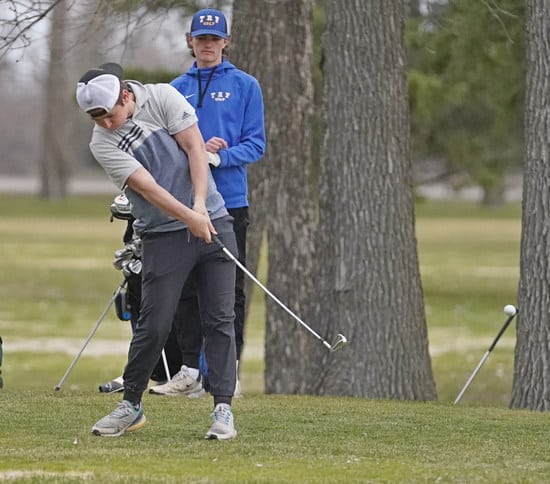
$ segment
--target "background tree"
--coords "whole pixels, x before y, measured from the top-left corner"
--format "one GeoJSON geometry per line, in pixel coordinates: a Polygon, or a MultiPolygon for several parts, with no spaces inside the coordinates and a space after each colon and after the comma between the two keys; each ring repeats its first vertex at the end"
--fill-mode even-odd
{"type": "MultiPolygon", "coordinates": [[[[312,39],[311,28],[313,2],[309,0],[283,2],[236,0],[234,4],[232,33],[234,45],[232,59],[239,66],[259,78],[264,96],[268,146],[265,158],[249,168],[250,178],[252,226],[249,242],[250,268],[253,266],[261,235],[265,227],[268,249],[268,288],[304,319],[310,314],[312,287],[311,271],[313,244],[312,230],[313,210],[310,169],[311,161],[311,120],[313,97],[311,74],[312,39]]],[[[306,348],[309,338],[292,318],[267,297],[266,348],[266,393],[293,393],[304,390],[303,369],[306,363],[306,348]]]]}
{"type": "Polygon", "coordinates": [[[418,161],[427,158],[442,159],[450,173],[462,172],[465,176],[455,179],[462,183],[475,183],[483,189],[483,202],[487,204],[502,203],[505,174],[518,170],[521,164],[524,78],[523,48],[524,4],[515,0],[503,0],[498,2],[475,1],[438,4],[428,15],[408,19],[408,44],[411,62],[409,77],[413,118],[414,159],[418,161]]]}
{"type": "Polygon", "coordinates": [[[43,21],[46,17],[62,0],[53,0],[46,2],[39,0],[6,0],[0,11],[0,59],[5,57],[8,52],[23,51],[32,43],[31,31],[34,26],[43,21]]]}
{"type": "Polygon", "coordinates": [[[66,196],[69,177],[68,138],[69,132],[69,101],[67,97],[68,87],[66,67],[66,35],[67,13],[67,0],[58,0],[54,2],[53,14],[50,26],[49,47],[50,60],[43,96],[45,104],[43,124],[43,136],[42,143],[43,149],[40,153],[39,163],[41,176],[41,196],[50,199],[60,199],[66,196]]]}
{"type": "Polygon", "coordinates": [[[324,138],[321,157],[321,170],[319,250],[315,258],[319,263],[321,276],[317,294],[322,333],[329,334],[341,330],[352,340],[349,349],[320,360],[309,357],[318,364],[311,366],[308,380],[310,387],[322,385],[318,393],[384,398],[431,400],[437,398],[431,367],[415,234],[410,153],[410,131],[406,71],[407,67],[404,37],[404,3],[400,0],[347,1],[325,0],[325,32],[323,36],[324,112],[324,138]]]}
{"type": "MultiPolygon", "coordinates": [[[[270,84],[270,75],[267,68],[271,64],[266,62],[268,41],[264,22],[268,20],[268,14],[264,8],[258,8],[258,2],[253,0],[234,0],[232,12],[231,32],[232,39],[227,55],[230,61],[239,67],[257,78],[260,83],[264,97],[264,103],[266,112],[270,109],[267,93],[270,84]]],[[[260,248],[263,239],[269,212],[267,200],[267,192],[269,180],[268,162],[271,143],[270,135],[270,120],[266,116],[267,148],[267,153],[261,161],[248,167],[249,214],[251,222],[247,234],[247,267],[255,274],[259,263],[260,248]]],[[[245,277],[245,291],[247,295],[247,307],[250,302],[250,296],[253,283],[245,277]]]]}
{"type": "MultiPolygon", "coordinates": [[[[89,67],[110,60],[119,61],[126,67],[132,67],[131,53],[139,50],[138,61],[149,68],[156,62],[150,37],[144,46],[144,32],[151,36],[151,26],[155,25],[159,34],[167,18],[174,19],[178,13],[183,17],[205,5],[201,0],[149,0],[141,2],[130,0],[82,0],[71,2],[64,0],[39,1],[35,0],[8,1],[0,4],[0,63],[14,67],[25,65],[23,81],[30,86],[33,80],[40,88],[22,86],[22,81],[10,86],[10,90],[20,92],[3,92],[10,106],[16,106],[20,115],[26,110],[33,113],[30,120],[19,117],[26,127],[24,137],[5,121],[6,129],[3,125],[3,164],[9,166],[5,173],[28,175],[38,173],[40,183],[39,194],[44,198],[57,199],[67,196],[70,177],[93,173],[98,165],[92,160],[88,147],[89,135],[92,124],[84,122],[74,100],[74,86],[79,74],[89,67]],[[33,74],[29,75],[32,60],[36,60],[33,74]],[[41,64],[44,57],[50,59],[41,70],[41,64]],[[38,138],[40,143],[32,143],[27,140],[38,138]],[[45,37],[47,49],[41,48],[45,37]],[[34,165],[25,161],[36,160],[34,165]],[[135,41],[138,36],[142,43],[135,41]]],[[[183,53],[185,28],[182,23],[180,36],[183,53]]],[[[4,71],[2,78],[5,83],[7,77],[22,78],[4,71]]],[[[227,6],[228,0],[215,1],[217,7],[227,6]]],[[[164,46],[163,56],[168,47],[164,46]]],[[[179,64],[174,64],[177,71],[179,64]]]]}
{"type": "Polygon", "coordinates": [[[550,209],[550,143],[548,137],[550,126],[549,82],[550,78],[550,36],[548,28],[550,24],[550,5],[544,0],[526,0],[526,11],[527,78],[525,111],[525,160],[522,211],[522,225],[520,267],[520,279],[518,299],[520,311],[517,320],[517,340],[515,352],[514,375],[511,404],[512,408],[524,408],[534,410],[550,410],[550,263],[549,259],[550,249],[549,219],[550,209]]]}
{"type": "Polygon", "coordinates": [[[406,12],[409,17],[419,17],[421,14],[420,4],[420,0],[407,0],[405,1],[406,7],[406,12]]]}

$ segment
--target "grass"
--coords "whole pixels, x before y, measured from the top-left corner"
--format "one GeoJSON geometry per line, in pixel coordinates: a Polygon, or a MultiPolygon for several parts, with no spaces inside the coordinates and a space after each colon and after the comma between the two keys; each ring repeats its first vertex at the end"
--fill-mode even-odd
{"type": "Polygon", "coordinates": [[[41,392],[8,393],[2,398],[11,410],[9,422],[3,423],[0,440],[3,451],[0,466],[0,476],[16,470],[40,482],[49,478],[61,482],[84,480],[105,482],[545,482],[550,468],[547,429],[550,422],[548,415],[480,407],[449,407],[445,405],[408,402],[373,401],[362,399],[255,395],[241,399],[237,405],[240,434],[235,441],[222,443],[203,441],[208,409],[204,402],[175,399],[146,397],[145,402],[153,411],[149,413],[149,426],[139,432],[115,439],[93,437],[82,423],[92,421],[116,400],[116,396],[102,396],[85,392],[66,392],[53,395],[41,392]],[[42,412],[28,412],[29,407],[41,408],[42,412]]]}
{"type": "MultiPolygon", "coordinates": [[[[453,402],[460,389],[491,343],[506,319],[501,309],[508,303],[515,305],[519,278],[519,248],[521,229],[521,213],[519,204],[488,208],[466,203],[438,203],[421,203],[417,207],[417,233],[420,265],[425,297],[425,304],[433,366],[440,402],[453,402]]],[[[462,401],[507,406],[510,400],[512,382],[515,335],[515,326],[511,325],[464,396],[462,401]]]]}
{"type": "Polygon", "coordinates": [[[550,471],[549,414],[508,410],[512,380],[515,327],[510,326],[457,407],[451,403],[505,320],[503,305],[515,302],[519,273],[520,208],[516,204],[493,210],[467,204],[420,202],[417,207],[417,236],[433,368],[440,401],[428,403],[263,394],[263,360],[264,308],[260,291],[255,292],[247,325],[247,342],[240,370],[245,397],[234,402],[239,438],[227,444],[202,440],[209,422],[210,401],[143,397],[149,424],[144,430],[115,439],[96,438],[88,433],[93,422],[112,409],[119,396],[98,394],[97,385],[121,373],[131,329],[110,311],[60,392],[52,392],[122,278],[111,266],[113,252],[122,246],[123,222],[108,223],[108,196],[82,197],[47,204],[31,197],[0,195],[0,250],[3,257],[0,275],[0,335],[4,338],[3,388],[0,392],[0,479],[21,482],[529,482],[547,482],[550,471]]]}

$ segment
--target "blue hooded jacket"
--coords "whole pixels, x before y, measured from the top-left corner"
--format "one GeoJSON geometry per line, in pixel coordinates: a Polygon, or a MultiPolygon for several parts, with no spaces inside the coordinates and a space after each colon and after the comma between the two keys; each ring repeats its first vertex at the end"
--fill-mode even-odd
{"type": "Polygon", "coordinates": [[[199,128],[205,141],[215,136],[226,140],[229,147],[218,152],[221,161],[219,166],[211,170],[218,189],[224,200],[227,208],[248,207],[247,164],[255,162],[263,156],[266,144],[265,133],[263,99],[260,85],[254,77],[237,68],[226,60],[212,68],[198,69],[196,63],[186,72],[170,83],[179,91],[196,110],[199,128]]]}

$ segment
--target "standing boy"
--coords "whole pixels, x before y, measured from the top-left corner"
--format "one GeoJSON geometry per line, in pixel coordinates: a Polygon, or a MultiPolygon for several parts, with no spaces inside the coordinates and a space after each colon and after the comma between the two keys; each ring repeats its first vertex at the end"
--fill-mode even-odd
{"type": "Polygon", "coordinates": [[[78,104],[95,122],[90,148],[95,158],[118,188],[124,190],[131,204],[135,231],[142,239],[142,294],[139,320],[132,338],[123,377],[124,383],[123,400],[113,412],[98,421],[91,429],[95,435],[116,436],[145,426],[142,396],[169,333],[183,285],[193,269],[196,274],[200,310],[205,332],[205,352],[210,365],[209,378],[214,402],[213,423],[206,435],[207,439],[231,439],[236,435],[231,407],[235,383],[236,360],[233,319],[235,269],[232,262],[227,260],[212,241],[211,234],[216,234],[232,251],[237,249],[231,220],[209,172],[204,144],[194,110],[172,86],[165,84],[142,84],[135,81],[123,81],[123,70],[118,64],[108,63],[84,73],[78,83],[76,93],[78,104]]]}
{"type": "MultiPolygon", "coordinates": [[[[263,157],[266,143],[265,135],[263,99],[260,85],[254,77],[237,68],[224,57],[224,53],[230,42],[226,18],[221,11],[213,9],[203,9],[194,14],[187,40],[196,60],[190,69],[171,83],[189,102],[196,110],[200,131],[205,141],[213,176],[217,187],[233,220],[233,225],[236,237],[238,259],[246,266],[246,234],[249,223],[248,208],[247,166],[263,157]]],[[[202,341],[200,320],[192,317],[196,303],[192,286],[188,282],[179,307],[180,317],[176,318],[178,337],[183,353],[183,367],[167,384],[151,387],[150,392],[156,394],[194,396],[201,392],[199,377],[199,357],[202,341]]],[[[235,325],[237,360],[237,369],[244,341],[245,304],[244,273],[237,269],[235,289],[235,325]]],[[[236,396],[241,392],[237,379],[236,396]]]]}

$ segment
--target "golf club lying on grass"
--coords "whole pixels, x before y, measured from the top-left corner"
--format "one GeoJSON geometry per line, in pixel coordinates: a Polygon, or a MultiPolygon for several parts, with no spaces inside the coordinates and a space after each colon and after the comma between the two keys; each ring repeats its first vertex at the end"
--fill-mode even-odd
{"type": "Polygon", "coordinates": [[[504,308],[504,312],[508,317],[499,332],[490,346],[468,379],[456,398],[454,404],[458,403],[485,361],[486,361],[489,355],[496,345],[502,335],[518,312],[518,309],[513,305],[506,305],[504,308]]]}
{"type": "Polygon", "coordinates": [[[225,254],[250,278],[269,296],[283,309],[322,343],[330,352],[334,352],[340,350],[348,344],[347,338],[343,334],[338,333],[331,344],[323,338],[297,316],[260,282],[225,246],[216,235],[212,234],[212,239],[225,254]]]}

